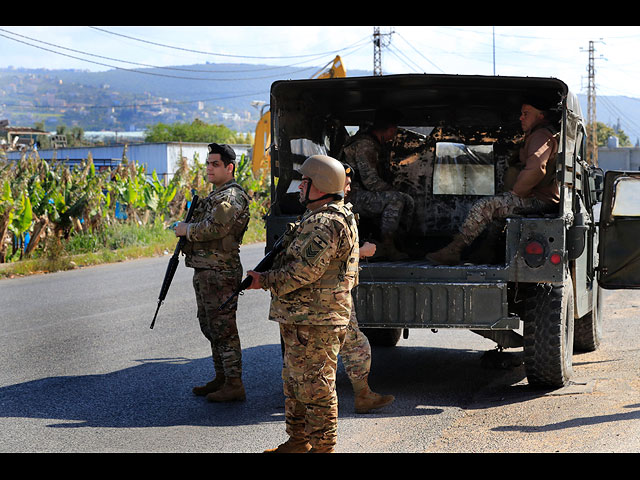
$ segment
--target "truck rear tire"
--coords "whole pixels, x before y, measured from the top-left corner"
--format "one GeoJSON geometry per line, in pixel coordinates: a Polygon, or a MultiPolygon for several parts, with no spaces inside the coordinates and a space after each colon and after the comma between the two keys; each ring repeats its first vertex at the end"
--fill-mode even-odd
{"type": "Polygon", "coordinates": [[[392,347],[397,344],[402,334],[402,328],[361,328],[361,330],[367,337],[371,345],[374,346],[392,347]]]}
{"type": "Polygon", "coordinates": [[[596,351],[600,344],[602,335],[601,294],[601,289],[594,279],[594,287],[592,306],[592,311],[575,321],[574,344],[574,348],[579,351],[586,352],[596,351]]]}
{"type": "Polygon", "coordinates": [[[549,284],[539,284],[532,287],[525,301],[524,326],[524,363],[529,385],[538,386],[559,388],[566,385],[572,375],[572,363],[574,332],[574,311],[573,290],[570,278],[565,281],[563,286],[553,286],[549,284]]]}

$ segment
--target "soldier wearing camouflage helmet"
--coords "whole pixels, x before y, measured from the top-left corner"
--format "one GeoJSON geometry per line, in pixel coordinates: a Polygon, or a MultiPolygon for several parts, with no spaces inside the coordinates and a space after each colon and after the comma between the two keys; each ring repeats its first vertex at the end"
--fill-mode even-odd
{"type": "Polygon", "coordinates": [[[270,319],[279,322],[281,336],[284,343],[284,363],[282,375],[284,384],[286,429],[289,439],[271,452],[333,452],[337,441],[338,405],[336,387],[336,373],[339,352],[344,341],[352,307],[351,290],[355,283],[358,271],[358,231],[354,214],[344,205],[343,194],[346,174],[341,163],[329,156],[315,155],[306,159],[300,170],[302,181],[299,187],[300,200],[308,209],[287,237],[283,250],[275,257],[272,269],[262,273],[248,271],[253,280],[250,288],[260,288],[271,291],[270,319]]]}
{"type": "Polygon", "coordinates": [[[195,395],[204,396],[211,402],[223,402],[245,399],[245,392],[241,377],[242,371],[241,345],[236,324],[236,299],[222,311],[218,311],[218,306],[235,291],[242,279],[243,271],[239,255],[239,248],[249,221],[249,198],[243,188],[234,181],[236,154],[230,146],[212,143],[209,147],[206,169],[208,180],[215,185],[215,189],[195,207],[191,223],[179,222],[175,229],[176,236],[186,236],[187,241],[183,250],[185,254],[185,265],[194,269],[193,284],[196,293],[197,313],[201,331],[211,346],[215,375],[214,379],[204,385],[192,388],[195,395]]]}

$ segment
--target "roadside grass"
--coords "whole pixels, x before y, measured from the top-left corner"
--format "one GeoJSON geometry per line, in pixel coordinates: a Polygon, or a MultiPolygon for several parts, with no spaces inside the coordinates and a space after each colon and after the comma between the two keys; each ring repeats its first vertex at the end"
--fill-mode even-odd
{"type": "MultiPolygon", "coordinates": [[[[108,227],[98,234],[88,233],[75,233],[64,243],[59,240],[48,240],[44,252],[40,251],[31,258],[9,263],[0,264],[0,279],[42,273],[49,273],[102,264],[119,262],[134,259],[172,254],[178,242],[173,231],[164,227],[162,223],[148,225],[120,224],[108,227]]],[[[251,208],[251,219],[243,240],[243,245],[265,241],[265,226],[258,208],[251,208]]]]}

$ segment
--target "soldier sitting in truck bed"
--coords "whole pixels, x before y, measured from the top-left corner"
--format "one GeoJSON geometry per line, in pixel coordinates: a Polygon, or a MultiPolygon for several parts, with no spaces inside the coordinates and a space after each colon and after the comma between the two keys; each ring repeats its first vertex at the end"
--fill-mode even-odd
{"type": "Polygon", "coordinates": [[[383,256],[390,260],[399,260],[409,258],[406,254],[398,250],[395,245],[394,236],[400,228],[410,226],[414,210],[413,198],[407,194],[398,191],[381,177],[381,163],[385,157],[383,148],[385,144],[394,138],[400,117],[396,111],[381,109],[376,112],[373,127],[359,130],[344,146],[340,160],[354,166],[357,175],[353,180],[351,193],[348,200],[354,206],[353,210],[362,217],[379,219],[383,256]]]}
{"type": "Polygon", "coordinates": [[[552,122],[550,109],[540,99],[527,99],[522,103],[520,119],[521,126],[525,134],[524,144],[519,153],[519,161],[515,166],[518,173],[511,185],[507,174],[505,191],[502,195],[486,197],[474,203],[461,227],[459,232],[448,245],[438,251],[427,254],[426,259],[436,264],[455,265],[460,263],[461,255],[464,248],[471,244],[492,220],[503,219],[511,214],[550,213],[557,210],[559,199],[559,190],[555,175],[556,171],[556,155],[558,151],[557,131],[552,122]]]}

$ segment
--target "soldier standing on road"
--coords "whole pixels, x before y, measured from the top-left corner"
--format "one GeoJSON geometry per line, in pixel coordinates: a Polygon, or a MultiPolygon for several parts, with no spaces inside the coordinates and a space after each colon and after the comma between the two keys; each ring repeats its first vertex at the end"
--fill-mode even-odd
{"type": "Polygon", "coordinates": [[[516,168],[517,176],[512,174],[510,169],[506,175],[514,177],[516,181],[505,179],[505,188],[510,189],[502,195],[486,197],[474,203],[461,227],[459,232],[448,245],[437,251],[426,255],[426,259],[438,264],[455,265],[459,263],[463,249],[472,243],[492,220],[505,218],[512,213],[549,213],[557,210],[559,202],[559,188],[556,179],[556,155],[558,151],[557,128],[550,122],[550,112],[539,99],[529,99],[522,105],[520,118],[521,126],[525,134],[524,145],[520,150],[516,168]]]}
{"type": "MultiPolygon", "coordinates": [[[[381,408],[392,403],[394,399],[394,395],[381,395],[370,390],[368,379],[371,366],[371,348],[367,337],[359,328],[356,315],[355,306],[353,304],[344,344],[340,352],[340,356],[354,391],[354,401],[356,413],[366,413],[371,410],[381,408]]],[[[374,256],[376,248],[375,243],[365,242],[359,246],[359,255],[361,259],[374,256]]],[[[346,179],[344,191],[346,197],[349,193],[354,172],[350,165],[344,164],[346,179]]]]}
{"type": "Polygon", "coordinates": [[[215,373],[215,378],[205,385],[192,388],[195,395],[204,396],[211,402],[223,402],[245,399],[245,392],[241,377],[242,369],[241,346],[236,323],[237,298],[222,311],[218,311],[219,305],[234,292],[241,282],[243,271],[239,254],[239,248],[249,221],[249,196],[234,180],[236,154],[229,145],[211,143],[209,147],[209,153],[206,163],[207,179],[215,185],[215,189],[197,205],[190,223],[179,222],[175,229],[176,236],[186,236],[187,241],[183,250],[185,254],[185,265],[194,269],[193,283],[197,302],[197,314],[201,331],[210,343],[215,373]]]}
{"type": "Polygon", "coordinates": [[[309,452],[316,453],[333,452],[337,441],[338,402],[336,388],[336,375],[338,356],[344,340],[352,307],[351,290],[356,281],[358,266],[358,231],[354,215],[344,204],[342,196],[345,183],[345,170],[341,163],[329,156],[315,155],[306,159],[300,170],[303,178],[299,188],[301,201],[308,209],[288,237],[283,249],[275,258],[272,269],[262,273],[248,271],[253,280],[250,288],[270,290],[272,294],[270,318],[280,323],[280,331],[284,344],[284,364],[282,373],[284,385],[286,430],[289,436],[287,442],[268,452],[309,452]]]}

